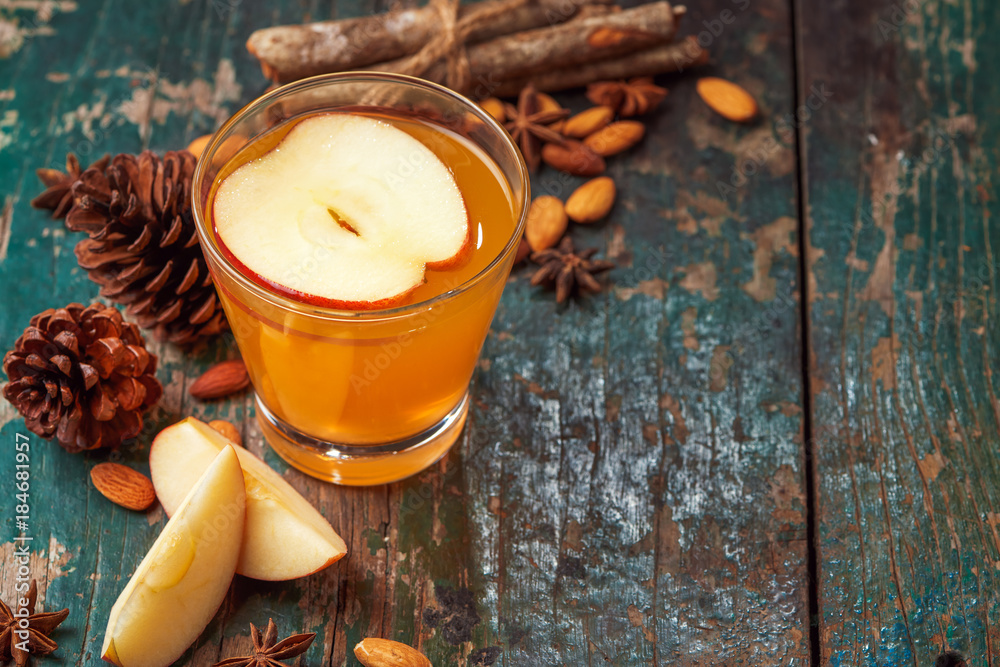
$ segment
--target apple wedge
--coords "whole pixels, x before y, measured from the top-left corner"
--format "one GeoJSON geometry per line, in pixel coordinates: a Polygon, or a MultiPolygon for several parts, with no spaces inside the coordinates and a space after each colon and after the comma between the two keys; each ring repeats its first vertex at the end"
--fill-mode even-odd
{"type": "Polygon", "coordinates": [[[346,555],[346,544],[318,511],[276,472],[256,456],[236,445],[206,424],[194,418],[188,418],[163,430],[155,437],[150,450],[150,471],[156,494],[168,515],[172,515],[190,489],[220,451],[229,446],[234,447],[242,467],[246,486],[247,508],[242,551],[237,568],[238,573],[254,579],[278,581],[303,577],[323,569],[346,555]]]}
{"type": "Polygon", "coordinates": [[[310,116],[296,123],[271,151],[241,166],[224,178],[213,199],[213,218],[218,237],[237,264],[269,287],[282,289],[298,299],[327,307],[354,309],[374,309],[396,305],[423,282],[426,268],[448,269],[468,256],[471,248],[470,224],[464,200],[451,171],[429,148],[408,133],[383,120],[348,113],[327,113],[310,116]]]}
{"type": "Polygon", "coordinates": [[[120,667],[163,667],[176,661],[195,640],[215,614],[223,601],[236,570],[244,527],[246,496],[242,470],[234,448],[227,447],[220,450],[192,486],[138,567],[111,610],[102,650],[103,659],[120,667]],[[164,630],[165,619],[169,619],[169,630],[164,630]]]}

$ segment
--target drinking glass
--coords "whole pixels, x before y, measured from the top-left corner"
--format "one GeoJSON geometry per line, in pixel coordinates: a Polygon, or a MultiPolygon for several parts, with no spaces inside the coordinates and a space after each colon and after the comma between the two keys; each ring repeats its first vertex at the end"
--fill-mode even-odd
{"type": "MultiPolygon", "coordinates": [[[[314,477],[345,485],[376,485],[406,478],[439,460],[458,439],[468,415],[470,382],[522,235],[530,196],[527,172],[523,159],[507,132],[475,103],[443,87],[408,76],[367,72],[323,75],[288,84],[262,96],[239,111],[215,133],[199,159],[194,178],[193,210],[198,234],[219,295],[255,390],[256,417],[269,444],[288,463],[314,477]],[[454,172],[468,209],[474,238],[491,240],[496,252],[476,274],[449,281],[446,275],[441,292],[417,302],[381,310],[337,310],[291,298],[247,273],[219,242],[212,219],[212,200],[216,186],[256,147],[266,146],[272,132],[313,114],[334,112],[358,113],[393,119],[412,129],[454,172]],[[463,185],[460,174],[478,174],[475,178],[495,178],[501,187],[484,188],[474,178],[463,185]]],[[[321,249],[296,271],[337,270],[324,263],[321,249]]],[[[274,187],[293,187],[293,183],[277,183],[274,187]]]]}

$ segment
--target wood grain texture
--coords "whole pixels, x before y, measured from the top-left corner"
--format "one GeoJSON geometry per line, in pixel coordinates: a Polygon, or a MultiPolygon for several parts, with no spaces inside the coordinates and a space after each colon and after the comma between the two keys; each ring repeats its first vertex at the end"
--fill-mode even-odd
{"type": "Polygon", "coordinates": [[[802,3],[803,100],[815,85],[833,94],[804,124],[809,235],[811,389],[819,503],[821,638],[825,665],[929,665],[944,648],[962,651],[970,665],[995,665],[1000,658],[997,569],[1000,547],[997,531],[1000,414],[996,370],[1000,343],[996,326],[999,225],[995,215],[999,93],[993,83],[1000,52],[991,32],[1000,19],[996,3],[964,0],[953,2],[802,3]]]}
{"type": "MultiPolygon", "coordinates": [[[[210,405],[191,401],[185,387],[210,363],[237,354],[228,338],[189,355],[157,344],[166,393],[142,435],[115,458],[145,471],[149,441],[158,429],[189,414],[239,423],[248,449],[260,454],[317,506],[347,540],[350,556],[316,577],[271,585],[237,578],[222,610],[181,663],[201,666],[246,649],[248,625],[275,618],[282,632],[315,631],[320,636],[299,664],[355,665],[351,647],[364,636],[385,636],[418,646],[438,665],[803,664],[808,661],[807,567],[794,138],[780,120],[793,110],[791,21],[786,0],[749,3],[712,0],[691,8],[684,32],[702,32],[717,64],[704,71],[737,80],[756,95],[764,113],[757,124],[738,127],[713,114],[695,95],[693,75],[664,79],[672,94],[650,120],[645,143],[610,164],[620,195],[608,222],[573,231],[581,246],[598,246],[618,263],[612,290],[566,307],[528,284],[529,268],[519,268],[502,301],[473,389],[474,409],[461,443],[442,463],[404,483],[367,489],[335,488],[289,470],[262,442],[248,395],[210,405]]],[[[55,36],[34,35],[0,65],[2,119],[17,114],[0,147],[0,176],[13,213],[7,256],[0,264],[0,342],[8,348],[32,314],[47,306],[93,299],[97,291],[72,261],[73,238],[26,204],[37,191],[33,168],[58,165],[69,149],[90,159],[104,153],[182,147],[261,92],[266,84],[242,43],[251,30],[276,23],[384,10],[369,0],[271,3],[234,0],[146,3],[107,0],[56,13],[49,23],[55,36]]],[[[133,514],[107,503],[86,481],[99,455],[73,457],[32,436],[32,571],[42,581],[44,608],[70,607],[71,618],[56,635],[66,664],[96,664],[109,607],[166,520],[161,511],[133,514]]],[[[533,182],[535,193],[565,197],[580,181],[545,170],[533,182]]],[[[0,477],[3,540],[17,535],[10,510],[13,479],[0,477]]],[[[4,403],[2,439],[9,443],[24,425],[4,403]]],[[[0,595],[11,595],[10,543],[6,543],[0,595]]],[[[560,97],[578,109],[586,104],[581,94],[560,97]]],[[[16,9],[26,21],[34,10],[16,9]]]]}

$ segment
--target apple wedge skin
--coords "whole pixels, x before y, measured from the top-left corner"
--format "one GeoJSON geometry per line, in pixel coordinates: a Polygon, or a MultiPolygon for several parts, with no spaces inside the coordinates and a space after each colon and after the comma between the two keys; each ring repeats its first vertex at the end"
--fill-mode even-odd
{"type": "Polygon", "coordinates": [[[175,662],[199,636],[221,606],[236,570],[245,522],[246,492],[239,460],[234,449],[229,447],[220,451],[185,497],[140,564],[112,608],[102,648],[102,659],[120,667],[164,667],[175,662]],[[164,619],[170,619],[168,632],[163,629],[164,619]]]}
{"type": "Polygon", "coordinates": [[[155,437],[150,450],[150,471],[156,493],[167,514],[171,515],[204,468],[222,448],[233,446],[240,460],[246,485],[247,505],[242,551],[237,569],[238,574],[259,580],[280,581],[305,577],[328,567],[347,554],[346,545],[329,523],[316,509],[276,472],[260,459],[197,419],[188,418],[163,430],[155,437]]]}

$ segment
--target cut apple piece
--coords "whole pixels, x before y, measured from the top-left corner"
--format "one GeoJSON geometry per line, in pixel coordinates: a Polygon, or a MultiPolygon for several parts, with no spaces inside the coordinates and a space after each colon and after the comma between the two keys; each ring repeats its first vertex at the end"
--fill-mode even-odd
{"type": "Polygon", "coordinates": [[[238,573],[254,579],[278,581],[303,577],[323,569],[346,555],[346,545],[329,523],[311,504],[268,465],[245,449],[236,445],[206,424],[194,418],[188,418],[163,430],[155,437],[150,450],[150,472],[157,496],[168,515],[172,515],[190,489],[217,454],[228,446],[235,447],[245,478],[247,504],[243,548],[237,568],[238,573]]]}
{"type": "Polygon", "coordinates": [[[102,650],[103,659],[121,667],[163,667],[176,661],[195,640],[215,614],[223,601],[236,570],[244,528],[246,497],[243,475],[236,452],[231,446],[220,450],[176,507],[176,511],[141,562],[111,610],[102,650]],[[164,619],[170,619],[169,630],[164,631],[164,619]]]}
{"type": "Polygon", "coordinates": [[[424,281],[425,268],[446,268],[461,262],[471,249],[470,225],[464,201],[451,170],[426,146],[406,132],[382,120],[343,112],[314,115],[298,122],[272,151],[239,167],[223,180],[214,197],[213,218],[220,241],[239,264],[269,285],[287,290],[299,299],[329,307],[357,309],[383,308],[395,305],[424,281]]]}

